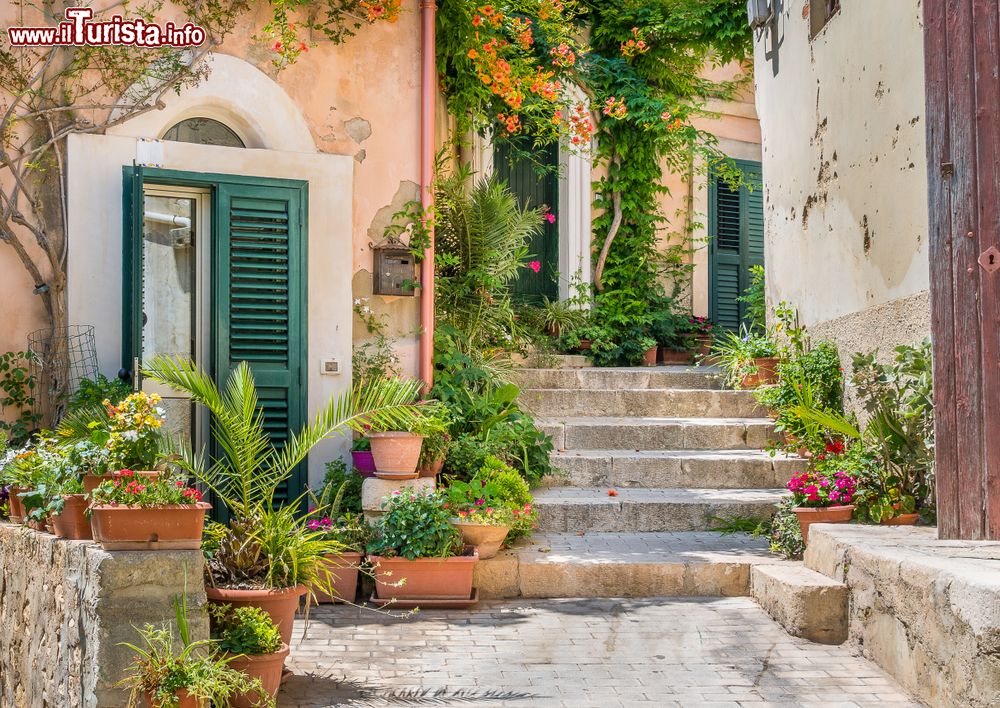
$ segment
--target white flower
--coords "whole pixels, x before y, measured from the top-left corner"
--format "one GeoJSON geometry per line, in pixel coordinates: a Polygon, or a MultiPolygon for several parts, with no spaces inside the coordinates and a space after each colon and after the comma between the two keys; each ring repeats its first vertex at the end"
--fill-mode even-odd
{"type": "Polygon", "coordinates": [[[356,298],[354,301],[354,305],[357,306],[361,305],[362,302],[360,298],[356,298]]]}
{"type": "Polygon", "coordinates": [[[138,431],[133,430],[129,430],[122,433],[122,437],[129,441],[134,442],[138,440],[138,431]]]}

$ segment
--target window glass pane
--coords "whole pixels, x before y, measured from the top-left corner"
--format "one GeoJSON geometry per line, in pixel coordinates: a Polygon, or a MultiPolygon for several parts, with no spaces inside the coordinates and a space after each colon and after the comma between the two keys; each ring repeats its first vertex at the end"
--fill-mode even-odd
{"type": "Polygon", "coordinates": [[[209,118],[191,118],[182,121],[170,128],[163,136],[164,140],[210,145],[234,147],[246,147],[243,142],[236,133],[223,123],[209,118]]]}

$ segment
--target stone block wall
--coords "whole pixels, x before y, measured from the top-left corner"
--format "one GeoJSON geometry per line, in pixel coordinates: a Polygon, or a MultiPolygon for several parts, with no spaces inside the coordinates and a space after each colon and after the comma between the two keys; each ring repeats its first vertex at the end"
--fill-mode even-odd
{"type": "Polygon", "coordinates": [[[186,592],[193,638],[202,640],[208,636],[208,621],[204,612],[203,561],[201,551],[107,552],[92,542],[63,540],[10,523],[0,524],[0,707],[112,708],[126,704],[126,693],[115,687],[133,654],[119,642],[138,643],[137,626],[174,622],[174,598],[186,592]]]}

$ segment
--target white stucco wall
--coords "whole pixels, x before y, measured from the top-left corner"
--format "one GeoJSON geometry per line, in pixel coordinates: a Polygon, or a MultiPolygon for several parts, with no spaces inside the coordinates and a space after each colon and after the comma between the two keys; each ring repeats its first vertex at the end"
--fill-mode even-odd
{"type": "MultiPolygon", "coordinates": [[[[308,409],[311,416],[337,394],[349,388],[352,338],[352,238],[351,227],[353,158],[339,155],[260,149],[241,149],[164,141],[162,167],[167,169],[304,180],[309,183],[308,350],[308,409]],[[342,364],[340,376],[320,376],[320,360],[335,356],[342,364]]],[[[95,325],[100,371],[112,377],[121,365],[122,273],[122,167],[136,160],[138,139],[127,136],[70,135],[68,145],[69,245],[68,268],[69,321],[95,325]]],[[[322,480],[324,462],[346,451],[346,439],[325,442],[310,457],[310,483],[322,480]]]]}
{"type": "Polygon", "coordinates": [[[812,40],[809,35],[808,0],[784,0],[775,30],[755,42],[756,101],[762,134],[765,193],[766,265],[769,301],[788,300],[798,307],[802,322],[823,333],[851,326],[852,317],[874,307],[897,302],[900,309],[924,308],[914,332],[898,333],[878,341],[879,331],[870,334],[883,347],[926,335],[928,273],[922,7],[919,0],[842,0],[841,9],[812,40]]]}

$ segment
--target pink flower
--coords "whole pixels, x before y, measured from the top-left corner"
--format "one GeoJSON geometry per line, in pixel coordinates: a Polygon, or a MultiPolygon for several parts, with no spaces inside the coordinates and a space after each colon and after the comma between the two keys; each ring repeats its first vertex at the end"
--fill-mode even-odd
{"type": "Polygon", "coordinates": [[[536,261],[530,261],[526,266],[534,272],[539,273],[541,269],[541,265],[540,261],[534,260],[536,261]]]}
{"type": "Polygon", "coordinates": [[[553,213],[549,212],[550,213],[546,213],[544,217],[548,223],[553,224],[556,222],[556,217],[553,213]]]}

